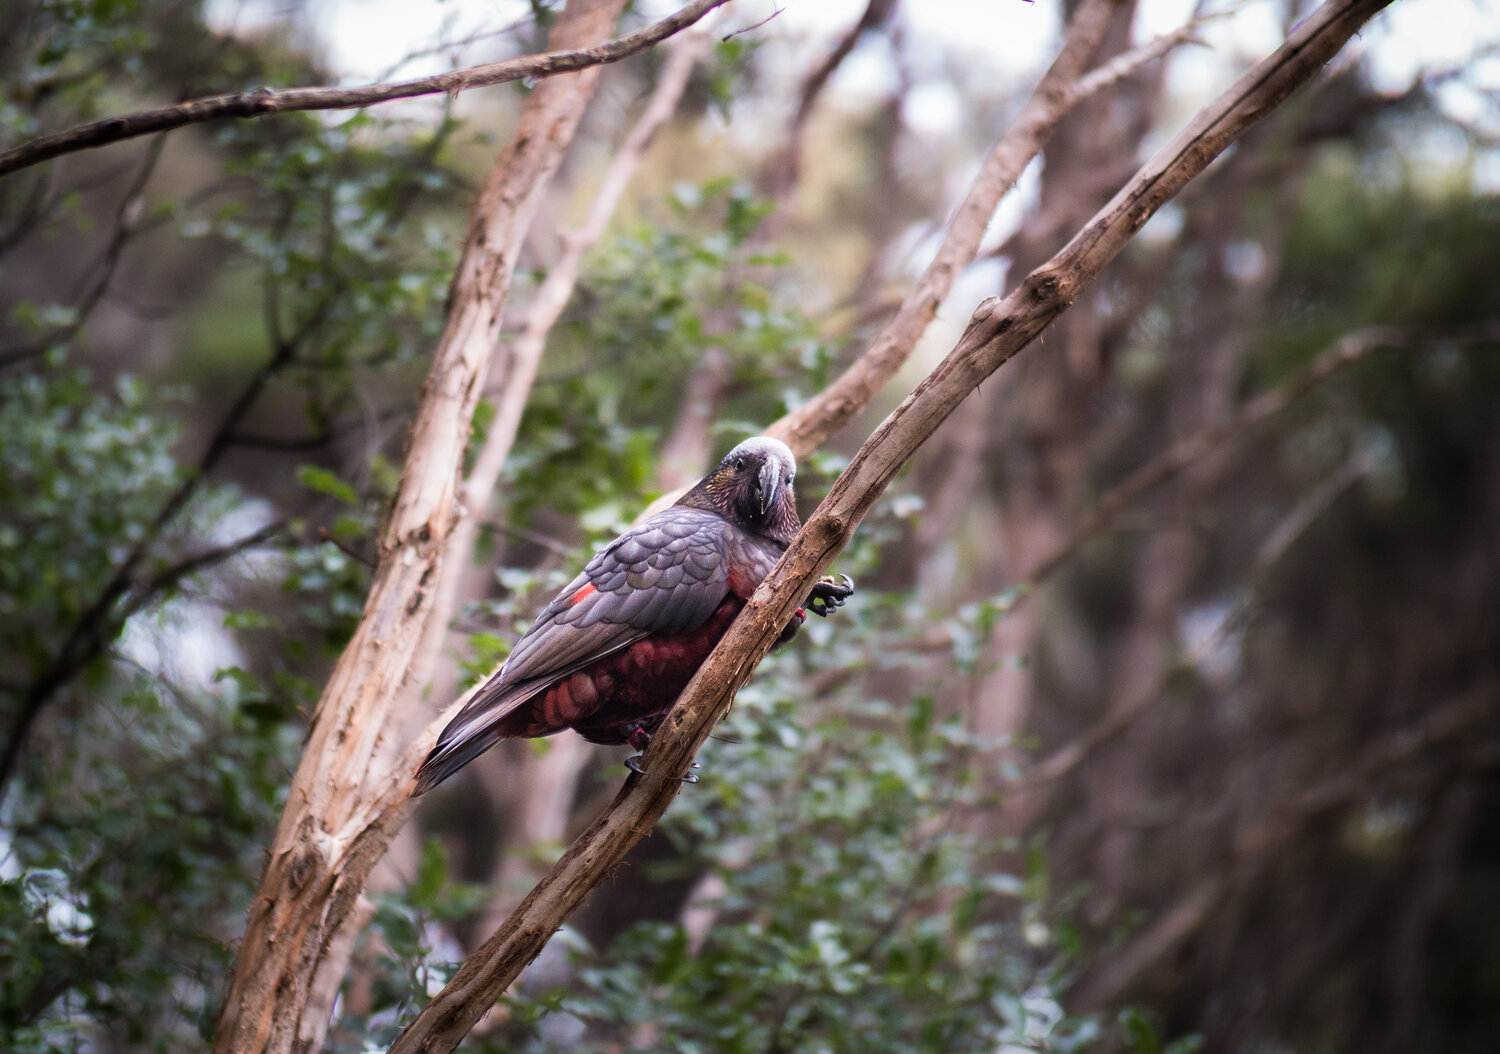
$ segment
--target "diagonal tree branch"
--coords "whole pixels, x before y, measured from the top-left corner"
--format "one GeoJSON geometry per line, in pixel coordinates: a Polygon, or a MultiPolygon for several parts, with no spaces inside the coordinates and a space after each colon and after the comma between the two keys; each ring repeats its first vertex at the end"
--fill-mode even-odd
{"type": "Polygon", "coordinates": [[[220,119],[260,117],[285,112],[358,108],[396,99],[443,93],[454,93],[516,80],[544,78],[620,61],[660,43],[729,0],[693,0],[675,13],[635,32],[592,47],[552,51],[404,81],[353,88],[309,87],[274,90],[269,88],[197,99],[168,107],[109,117],[26,142],[0,154],[0,176],[59,156],[147,134],[220,119]]]}
{"type": "Polygon", "coordinates": [[[646,775],[630,777],[607,811],[583,834],[501,928],[466,963],[392,1047],[393,1054],[450,1051],[594,887],[654,825],[680,789],[678,779],[803,597],[898,471],[968,393],[1050,325],[1155,212],[1251,126],[1315,74],[1388,0],[1329,0],[1289,34],[1282,47],[1252,68],[1144,166],[1063,250],[1025,279],[1008,297],[981,302],[959,344],[868,439],[682,695],[645,754],[646,775]]]}

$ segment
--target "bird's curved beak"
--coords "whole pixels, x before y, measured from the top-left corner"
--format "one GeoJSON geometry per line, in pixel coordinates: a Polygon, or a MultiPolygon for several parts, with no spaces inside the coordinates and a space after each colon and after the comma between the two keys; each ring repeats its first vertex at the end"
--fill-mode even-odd
{"type": "Polygon", "coordinates": [[[760,470],[757,481],[757,489],[759,501],[759,514],[764,515],[767,509],[773,505],[779,492],[780,478],[780,468],[775,458],[769,458],[760,470]]]}

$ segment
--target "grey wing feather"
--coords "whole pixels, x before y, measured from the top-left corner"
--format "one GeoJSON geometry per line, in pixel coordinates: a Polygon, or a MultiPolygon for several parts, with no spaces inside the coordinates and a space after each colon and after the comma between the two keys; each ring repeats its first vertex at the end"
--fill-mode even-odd
{"type": "Polygon", "coordinates": [[[627,646],[652,633],[688,631],[705,622],[728,592],[727,560],[732,527],[711,513],[674,507],[626,532],[594,557],[584,570],[545,608],[527,634],[518,641],[499,677],[508,683],[544,678],[551,680],[627,646]]]}
{"type": "Polygon", "coordinates": [[[499,723],[516,708],[555,681],[653,633],[686,632],[704,623],[728,593],[728,562],[733,530],[722,518],[697,510],[672,508],[630,530],[601,551],[543,611],[513,649],[505,665],[469,701],[445,729],[417,775],[416,793],[424,793],[477,757],[504,736],[499,723]]]}

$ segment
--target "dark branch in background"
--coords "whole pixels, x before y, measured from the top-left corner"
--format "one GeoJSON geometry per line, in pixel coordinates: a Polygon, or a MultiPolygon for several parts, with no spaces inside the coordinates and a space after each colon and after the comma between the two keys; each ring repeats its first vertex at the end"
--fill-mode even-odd
{"type": "Polygon", "coordinates": [[[9,225],[0,230],[0,253],[8,251],[30,234],[42,217],[50,208],[53,202],[51,194],[53,180],[45,173],[34,181],[24,203],[17,208],[10,218],[9,225]]]}
{"type": "MultiPolygon", "coordinates": [[[[1462,734],[1473,735],[1474,727],[1494,718],[1495,682],[1485,681],[1417,722],[1378,741],[1352,766],[1281,801],[1268,810],[1265,818],[1235,839],[1230,862],[1179,899],[1133,937],[1113,959],[1084,977],[1072,991],[1070,1003],[1081,1009],[1095,1009],[1116,1002],[1137,979],[1200,929],[1226,897],[1250,884],[1277,859],[1276,851],[1306,826],[1331,812],[1377,796],[1383,779],[1431,749],[1462,734]]],[[[1480,766],[1494,766],[1494,755],[1479,758],[1480,766]]]]}
{"type": "Polygon", "coordinates": [[[391,100],[443,93],[455,94],[474,88],[527,79],[541,78],[623,60],[661,42],[728,0],[694,0],[679,11],[645,28],[594,47],[532,55],[411,80],[356,88],[309,87],[275,90],[268,88],[203,98],[176,105],[106,118],[27,142],[0,154],[0,176],[66,154],[143,135],[225,118],[252,118],[287,112],[357,108],[391,100]]]}
{"type": "Polygon", "coordinates": [[[158,136],[148,146],[145,158],[116,210],[111,237],[99,258],[86,268],[80,277],[81,284],[93,273],[98,275],[81,295],[72,320],[66,325],[30,343],[0,350],[0,367],[40,356],[57,343],[70,339],[80,331],[106,293],[115,273],[124,250],[139,227],[140,216],[144,206],[143,194],[160,158],[166,137],[158,136]]]}
{"type": "Polygon", "coordinates": [[[69,680],[85,665],[104,653],[126,620],[191,576],[248,550],[265,546],[284,534],[285,525],[277,521],[239,540],[186,558],[141,581],[132,581],[128,575],[111,583],[114,590],[102,596],[79,621],[59,657],[40,678],[25,687],[21,711],[13,722],[0,765],[0,800],[7,788],[31,725],[54,692],[69,680]],[[130,598],[116,609],[113,604],[128,592],[130,598]]]}
{"type": "Polygon", "coordinates": [[[328,423],[310,435],[289,437],[235,432],[229,438],[230,445],[243,448],[285,452],[305,452],[320,449],[351,435],[366,430],[372,424],[382,424],[408,416],[413,412],[414,404],[408,400],[380,409],[340,424],[328,423]]]}
{"type": "Polygon", "coordinates": [[[323,542],[332,545],[339,550],[357,561],[372,569],[378,566],[377,562],[368,556],[355,550],[336,537],[325,527],[319,527],[318,538],[323,542]]]}
{"type": "Polygon", "coordinates": [[[1016,607],[1034,594],[1034,587],[1052,575],[1092,538],[1116,523],[1126,508],[1151,489],[1270,419],[1341,369],[1356,362],[1377,348],[1411,349],[1420,345],[1492,343],[1500,339],[1500,331],[1487,327],[1440,334],[1419,334],[1377,326],[1360,329],[1338,340],[1282,384],[1254,396],[1227,417],[1177,441],[1103,494],[1068,535],[1030,569],[1016,588],[1016,607]]]}
{"type": "Polygon", "coordinates": [[[1369,472],[1369,453],[1361,451],[1352,456],[1315,487],[1308,491],[1268,534],[1247,574],[1249,583],[1213,631],[1195,643],[1148,686],[1127,697],[1107,715],[1027,770],[1020,790],[1028,790],[1072,772],[1096,750],[1129,727],[1158,701],[1167,697],[1170,683],[1178,675],[1194,671],[1246,625],[1254,610],[1256,599],[1274,565],[1335,499],[1369,472]]]}
{"type": "Polygon", "coordinates": [[[257,399],[271,377],[290,361],[296,345],[285,342],[248,383],[225,414],[196,466],[182,479],[157,512],[141,539],[130,550],[93,603],[81,614],[51,665],[27,687],[20,709],[12,723],[0,762],[0,798],[2,802],[26,736],[37,717],[58,691],[86,665],[100,655],[117,634],[128,614],[139,608],[139,602],[116,611],[116,603],[137,585],[135,571],[166,527],[194,495],[230,445],[230,436],[257,399]]]}
{"type": "Polygon", "coordinates": [[[936,255],[870,346],[829,386],[766,430],[787,443],[799,458],[804,458],[850,421],[895,374],[911,354],[921,333],[936,315],[959,273],[975,259],[985,230],[1001,198],[1050,139],[1059,121],[1082,101],[1191,39],[1202,18],[1118,57],[1083,76],[1083,67],[1106,30],[1113,5],[1106,3],[1082,3],[1069,24],[1062,48],[1011,126],[992,149],[954,215],[936,255]]]}
{"type": "Polygon", "coordinates": [[[1155,487],[1275,415],[1343,367],[1361,359],[1377,347],[1411,347],[1418,339],[1412,334],[1384,327],[1370,327],[1347,335],[1320,354],[1285,383],[1250,398],[1232,414],[1170,445],[1167,449],[1104,493],[1064,540],[1029,569],[1019,586],[1022,597],[1030,595],[1033,587],[1058,569],[1085,543],[1107,527],[1126,507],[1155,487]]]}
{"type": "Polygon", "coordinates": [[[831,77],[866,33],[879,27],[888,20],[898,0],[870,0],[859,21],[845,33],[814,70],[803,81],[797,105],[784,147],[769,165],[769,196],[774,200],[782,200],[799,179],[806,138],[806,128],[817,100],[831,77]]]}
{"type": "MultiPolygon", "coordinates": [[[[1317,72],[1389,0],[1331,0],[1300,24],[1276,52],[1252,68],[1150,161],[1061,252],[1035,271],[1009,297],[982,302],[959,344],[867,440],[670,712],[643,759],[647,775],[630,777],[608,810],[576,841],[503,926],[463,966],[392,1047],[393,1054],[449,1051],[456,1045],[580,903],[654,825],[680,789],[679,777],[801,600],[899,470],[964,397],[1052,323],[1157,210],[1249,128],[1317,72]]],[[[413,766],[431,744],[430,733],[412,746],[413,766]]],[[[376,801],[362,823],[378,826],[383,802],[376,801]]]]}

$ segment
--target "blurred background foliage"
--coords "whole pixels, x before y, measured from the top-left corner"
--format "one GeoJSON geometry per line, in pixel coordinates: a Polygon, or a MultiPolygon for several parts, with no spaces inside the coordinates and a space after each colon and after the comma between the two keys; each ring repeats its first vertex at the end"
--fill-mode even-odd
{"type": "MultiPolygon", "coordinates": [[[[467,1042],[476,1051],[1493,1051],[1500,1040],[1500,783],[1500,370],[1494,41],[1474,40],[1475,61],[1379,76],[1379,27],[1364,50],[1276,113],[1162,213],[1059,324],[948,421],[839,560],[861,585],[853,603],[766,662],[702,757],[705,775],[467,1042]],[[1088,513],[1132,472],[1208,434],[1188,462],[1102,524],[1088,513]],[[1363,334],[1341,366],[1307,379],[1333,342],[1363,334]],[[1279,414],[1249,419],[1254,397],[1297,388],[1279,414]]],[[[211,1032],[224,978],[320,685],[355,623],[471,198],[526,89],[510,85],[460,100],[205,126],[74,156],[0,179],[0,718],[0,1045],[16,1051],[200,1049],[211,1032]]],[[[875,21],[815,111],[795,185],[772,178],[802,71],[828,48],[828,32],[788,19],[721,44],[703,64],[552,336],[476,553],[483,595],[456,615],[437,686],[413,705],[414,728],[503,656],[543,598],[660,491],[684,450],[712,457],[819,389],[874,333],[929,252],[969,173],[1042,68],[999,73],[898,7],[875,21]]],[[[619,784],[619,753],[555,741],[507,745],[427,801],[370,891],[376,908],[337,1007],[329,1047],[357,1052],[386,1044],[619,784]]],[[[17,0],[0,35],[0,144],[102,115],[211,92],[336,80],[309,4],[235,14],[186,0],[17,0]]],[[[972,306],[1051,254],[1207,91],[1200,67],[1174,57],[1068,118],[905,374],[908,383],[945,350],[972,306]]],[[[511,293],[520,314],[661,64],[653,54],[609,69],[511,293]]],[[[538,48],[548,5],[533,3],[431,53],[473,61],[538,48]]],[[[897,394],[889,394],[798,475],[805,513],[897,394]]],[[[1128,47],[1134,4],[1125,3],[1105,51],[1128,47]]],[[[1244,64],[1229,22],[1213,62],[1244,64]]],[[[1298,5],[1251,5],[1289,23],[1298,5]]]]}

